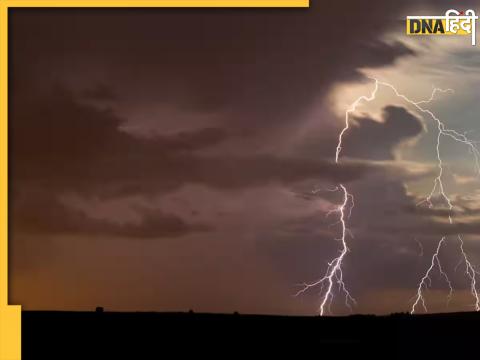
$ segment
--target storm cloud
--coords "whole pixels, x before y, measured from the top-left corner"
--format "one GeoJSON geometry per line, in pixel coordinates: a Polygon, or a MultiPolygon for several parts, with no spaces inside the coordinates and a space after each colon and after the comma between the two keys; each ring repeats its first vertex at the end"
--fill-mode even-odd
{"type": "MultiPolygon", "coordinates": [[[[406,183],[428,181],[435,172],[435,165],[428,161],[403,161],[397,154],[426,136],[422,118],[405,104],[382,103],[381,119],[368,112],[355,114],[345,140],[339,165],[333,158],[344,119],[333,110],[332,90],[341,85],[366,83],[364,69],[389,69],[410,58],[413,62],[420,54],[405,42],[382,35],[400,28],[398,21],[409,3],[374,0],[367,5],[355,1],[312,2],[311,9],[15,9],[11,13],[9,126],[10,166],[10,232],[12,300],[28,308],[81,309],[102,305],[112,309],[230,311],[273,313],[311,313],[317,299],[312,296],[304,303],[292,298],[296,285],[323,273],[327,261],[338,251],[336,218],[326,215],[342,201],[335,190],[339,183],[348,184],[357,202],[348,226],[354,236],[345,272],[355,294],[366,299],[376,292],[410,292],[419,274],[402,271],[405,267],[423,270],[412,235],[417,232],[427,252],[441,234],[477,233],[479,223],[463,221],[448,229],[438,218],[446,215],[415,207],[420,198],[408,191],[406,183]],[[32,290],[32,283],[55,288],[55,299],[32,290]],[[74,299],[67,289],[75,281],[82,295],[74,299]],[[138,295],[134,301],[129,295],[133,288],[138,295]],[[346,24],[332,32],[332,25],[346,24]]],[[[400,305],[393,301],[377,312],[400,305]]],[[[476,216],[474,208],[461,216],[476,216]]],[[[360,312],[373,309],[369,302],[360,312]]]]}

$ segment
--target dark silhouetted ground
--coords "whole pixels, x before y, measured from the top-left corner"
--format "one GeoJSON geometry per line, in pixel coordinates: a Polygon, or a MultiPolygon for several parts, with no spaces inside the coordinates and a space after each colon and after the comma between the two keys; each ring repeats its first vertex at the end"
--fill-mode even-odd
{"type": "Polygon", "coordinates": [[[181,359],[185,358],[212,359],[336,359],[432,359],[436,358],[465,359],[480,359],[480,350],[476,349],[480,338],[480,313],[462,313],[412,316],[404,314],[387,316],[313,317],[260,316],[235,314],[227,315],[184,313],[116,313],[97,308],[97,312],[22,312],[23,340],[23,359],[181,359]]]}

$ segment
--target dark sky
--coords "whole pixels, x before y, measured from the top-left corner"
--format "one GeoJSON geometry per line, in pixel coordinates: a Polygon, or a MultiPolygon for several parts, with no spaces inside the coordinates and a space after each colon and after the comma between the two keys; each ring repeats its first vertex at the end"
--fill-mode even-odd
{"type": "MultiPolygon", "coordinates": [[[[330,189],[340,182],[348,184],[357,199],[349,224],[353,236],[343,275],[359,305],[354,311],[378,313],[407,310],[419,279],[440,236],[450,234],[453,242],[444,249],[444,268],[454,267],[459,260],[454,241],[457,231],[474,237],[467,243],[474,259],[480,260],[476,203],[456,191],[453,196],[463,206],[465,218],[453,228],[445,225],[445,211],[416,207],[420,195],[410,192],[406,183],[431,180],[435,169],[428,157],[432,149],[417,151],[427,157],[406,163],[395,156],[400,147],[425,135],[424,119],[402,103],[378,102],[380,119],[367,111],[355,114],[353,126],[346,136],[343,156],[351,161],[334,162],[335,149],[344,119],[338,112],[338,88],[361,86],[364,92],[373,86],[361,69],[393,70],[415,89],[411,74],[394,69],[400,61],[420,62],[423,54],[404,40],[402,17],[412,8],[408,1],[343,1],[312,1],[311,9],[102,9],[13,10],[10,15],[10,247],[11,303],[20,303],[27,309],[91,309],[98,305],[117,310],[182,310],[300,314],[313,314],[318,306],[318,291],[296,298],[297,284],[317,278],[338,250],[336,219],[324,215],[341,201],[340,194],[312,189],[330,189]],[[420,243],[426,256],[419,256],[420,243]]],[[[468,285],[460,271],[452,276],[459,293],[452,305],[461,308],[469,304],[468,285]]],[[[434,310],[443,311],[444,284],[435,280],[430,294],[434,310]]],[[[331,307],[337,313],[346,313],[341,299],[331,307]]],[[[437,2],[421,2],[426,9],[443,9],[437,2]]]]}

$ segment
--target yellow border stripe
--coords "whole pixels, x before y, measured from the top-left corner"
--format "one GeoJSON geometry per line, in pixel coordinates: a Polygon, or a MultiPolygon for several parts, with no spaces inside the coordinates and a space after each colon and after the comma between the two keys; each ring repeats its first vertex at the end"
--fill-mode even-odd
{"type": "Polygon", "coordinates": [[[264,8],[273,7],[299,7],[304,8],[309,7],[309,0],[149,0],[52,0],[0,0],[0,205],[0,300],[0,360],[21,360],[21,307],[8,305],[8,124],[7,119],[8,111],[8,8],[13,7],[103,7],[107,8],[132,7],[221,7],[237,8],[242,7],[260,7],[264,8]]]}
{"type": "Polygon", "coordinates": [[[2,276],[0,280],[0,304],[5,304],[8,300],[7,291],[8,291],[3,274],[4,264],[7,263],[8,252],[6,247],[7,243],[6,241],[8,233],[7,208],[8,199],[7,197],[8,193],[7,162],[8,159],[7,154],[8,147],[7,142],[8,138],[7,133],[7,125],[8,105],[7,101],[8,81],[7,61],[8,61],[7,53],[8,49],[8,34],[7,36],[8,27],[7,8],[1,6],[0,11],[0,22],[1,26],[0,31],[0,80],[1,84],[0,91],[0,148],[0,201],[1,206],[0,215],[0,229],[1,233],[0,238],[1,243],[0,260],[2,276]]]}
{"type": "Polygon", "coordinates": [[[75,0],[70,1],[66,0],[4,0],[8,7],[277,7],[309,7],[309,0],[139,0],[135,1],[129,0],[85,0],[81,1],[75,0]]]}
{"type": "Polygon", "coordinates": [[[8,7],[0,3],[0,101],[0,206],[0,278],[0,360],[19,360],[21,356],[21,306],[8,306],[8,172],[7,164],[8,158],[8,124],[7,126],[8,104],[8,63],[8,7]]]}

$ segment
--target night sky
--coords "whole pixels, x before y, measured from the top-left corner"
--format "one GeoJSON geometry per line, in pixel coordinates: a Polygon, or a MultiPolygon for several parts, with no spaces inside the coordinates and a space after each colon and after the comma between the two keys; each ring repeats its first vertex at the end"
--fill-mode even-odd
{"type": "MultiPolygon", "coordinates": [[[[382,87],[376,101],[359,107],[352,118],[352,128],[345,134],[341,163],[335,165],[335,150],[347,108],[361,95],[369,95],[373,88],[372,76],[392,84],[415,101],[430,98],[433,86],[454,89],[454,93],[439,94],[428,107],[453,128],[475,140],[480,139],[480,48],[470,46],[470,37],[405,37],[405,15],[441,15],[450,8],[480,10],[480,1],[312,1],[311,9],[17,9],[10,12],[9,144],[10,164],[10,304],[21,304],[26,309],[90,310],[99,305],[111,310],[200,311],[281,314],[315,314],[319,304],[319,288],[295,298],[303,282],[314,281],[326,271],[327,262],[339,253],[339,227],[337,215],[326,215],[342,201],[341,193],[328,191],[343,182],[355,196],[355,206],[348,222],[350,251],[345,260],[343,277],[358,305],[352,311],[377,314],[409,310],[420,278],[428,267],[440,237],[449,236],[439,255],[456,291],[450,305],[446,307],[447,286],[436,270],[426,296],[430,311],[472,310],[473,301],[459,252],[456,234],[462,234],[471,263],[480,265],[480,190],[472,156],[464,145],[443,139],[441,150],[445,168],[445,186],[455,205],[455,225],[448,224],[448,213],[439,200],[436,208],[417,205],[430,191],[437,172],[435,123],[382,87]]],[[[341,292],[330,308],[336,314],[348,314],[341,292]]]]}

